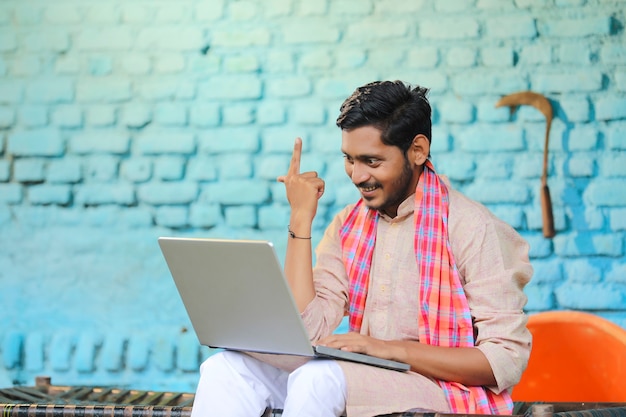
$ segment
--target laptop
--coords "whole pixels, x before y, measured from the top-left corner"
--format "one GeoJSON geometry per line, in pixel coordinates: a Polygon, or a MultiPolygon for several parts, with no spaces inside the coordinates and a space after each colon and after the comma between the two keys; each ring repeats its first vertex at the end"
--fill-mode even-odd
{"type": "Polygon", "coordinates": [[[169,237],[159,237],[158,242],[195,332],[201,344],[209,347],[252,352],[331,358],[350,361],[401,371],[409,370],[409,364],[326,347],[312,345],[284,275],[282,267],[271,242],[258,240],[233,240],[169,237]]]}

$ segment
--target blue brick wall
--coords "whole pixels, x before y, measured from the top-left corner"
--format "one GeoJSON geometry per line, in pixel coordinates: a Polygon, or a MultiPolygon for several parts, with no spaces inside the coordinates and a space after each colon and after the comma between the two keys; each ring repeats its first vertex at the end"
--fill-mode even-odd
{"type": "Polygon", "coordinates": [[[287,169],[294,137],[304,138],[303,170],[317,170],[329,183],[315,222],[315,242],[335,212],[358,196],[343,172],[339,133],[334,124],[340,102],[359,85],[377,79],[401,79],[430,87],[434,114],[433,159],[440,172],[447,175],[455,187],[482,202],[529,239],[536,276],[527,288],[529,313],[559,308],[592,311],[626,327],[626,13],[625,0],[489,0],[409,1],[387,0],[168,0],[164,1],[120,0],[43,2],[36,0],[3,0],[0,4],[0,364],[0,386],[32,384],[36,375],[51,375],[55,384],[99,384],[162,390],[194,390],[200,361],[212,352],[197,343],[157,245],[157,236],[172,235],[270,239],[283,254],[289,210],[282,185],[274,180],[287,169]],[[504,95],[529,89],[549,97],[555,111],[550,138],[549,180],[557,234],[552,240],[543,238],[539,193],[545,119],[535,108],[524,106],[513,114],[494,105],[504,95]]]}

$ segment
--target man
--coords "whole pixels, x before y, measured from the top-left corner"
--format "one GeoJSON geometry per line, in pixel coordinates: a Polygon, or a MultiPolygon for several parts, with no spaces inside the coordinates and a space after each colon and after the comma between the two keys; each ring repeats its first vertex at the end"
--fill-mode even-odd
{"type": "Polygon", "coordinates": [[[219,416],[258,416],[267,407],[284,409],[283,416],[370,416],[410,410],[425,410],[448,413],[510,414],[513,406],[508,392],[517,383],[529,357],[531,338],[523,311],[526,299],[522,289],[532,276],[527,243],[510,227],[493,216],[487,209],[448,187],[436,173],[430,159],[431,109],[426,96],[428,90],[398,82],[374,82],[358,88],[343,104],[336,124],[341,128],[346,172],[362,195],[359,201],[340,212],[330,224],[316,250],[317,264],[312,268],[311,231],[319,200],[326,186],[315,172],[300,172],[301,140],[297,138],[288,172],[277,180],[284,183],[291,210],[285,268],[286,276],[312,341],[323,345],[409,363],[412,370],[403,373],[345,361],[313,360],[296,367],[274,356],[226,352],[210,357],[202,366],[192,417],[219,416]],[[349,314],[350,333],[331,334],[345,314],[349,314]]]}

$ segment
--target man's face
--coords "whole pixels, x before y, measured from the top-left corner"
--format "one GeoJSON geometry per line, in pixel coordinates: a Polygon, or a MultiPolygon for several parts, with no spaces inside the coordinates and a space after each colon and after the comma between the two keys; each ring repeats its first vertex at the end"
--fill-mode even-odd
{"type": "Polygon", "coordinates": [[[380,130],[372,126],[365,126],[356,129],[342,131],[342,151],[344,155],[346,172],[360,192],[365,204],[370,208],[380,210],[392,217],[396,217],[398,206],[415,191],[421,170],[421,168],[410,162],[399,147],[386,145],[382,142],[380,130]]]}

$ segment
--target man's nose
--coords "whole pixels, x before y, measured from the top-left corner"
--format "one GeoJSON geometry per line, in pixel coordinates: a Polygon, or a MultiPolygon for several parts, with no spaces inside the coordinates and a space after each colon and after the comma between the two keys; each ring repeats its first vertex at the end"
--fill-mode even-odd
{"type": "Polygon", "coordinates": [[[366,182],[369,178],[369,174],[363,165],[364,164],[355,163],[352,167],[351,178],[352,182],[357,185],[366,182]]]}

